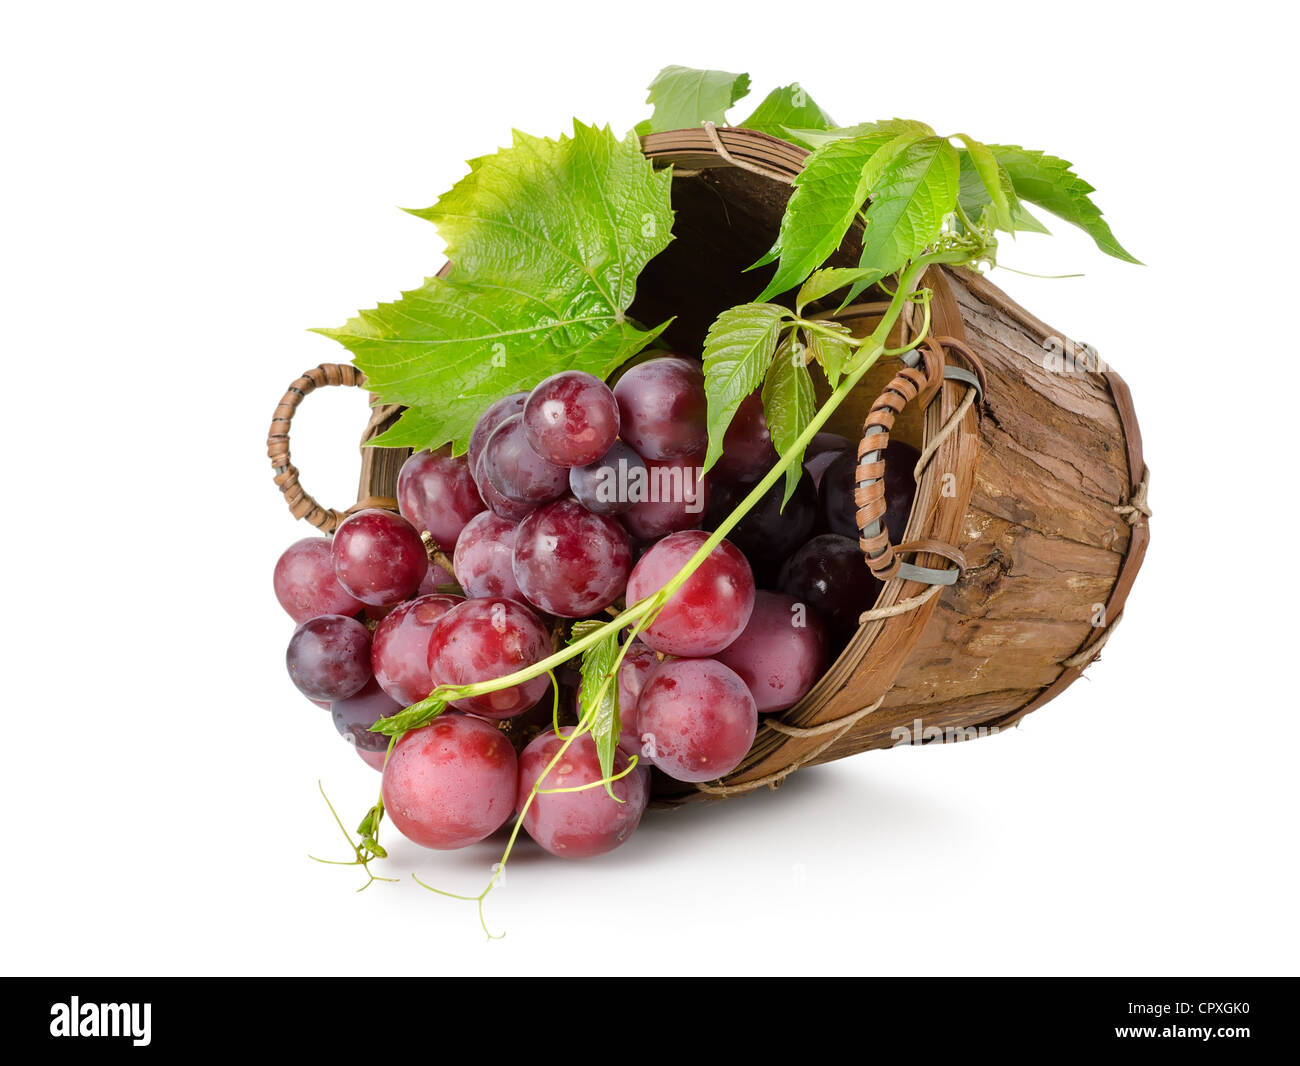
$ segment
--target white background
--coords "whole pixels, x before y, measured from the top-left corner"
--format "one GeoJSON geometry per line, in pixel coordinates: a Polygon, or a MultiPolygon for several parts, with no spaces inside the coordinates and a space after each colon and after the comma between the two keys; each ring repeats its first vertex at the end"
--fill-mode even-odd
{"type": "MultiPolygon", "coordinates": [[[[1,30],[4,445],[9,462],[0,564],[4,589],[3,970],[18,973],[510,973],[555,972],[1249,973],[1297,970],[1295,472],[1279,458],[1292,452],[1295,141],[1291,130],[1294,25],[1283,4],[1183,5],[993,5],[710,5],[708,4],[8,5],[1,30]],[[567,864],[524,847],[487,913],[506,940],[486,944],[471,906],[434,897],[407,880],[354,894],[360,874],[307,860],[343,855],[316,780],[354,824],[379,783],[286,679],[282,655],[291,627],[269,590],[276,555],[300,535],[272,484],[262,442],[274,403],[299,371],[345,353],[309,332],[413,286],[441,263],[433,227],[396,209],[428,205],[463,173],[463,160],[506,143],[511,126],[555,136],[574,114],[624,130],[644,115],[644,85],[667,62],[752,72],[754,96],[797,78],[841,122],[901,114],[987,139],[1041,147],[1073,159],[1141,268],[1106,259],[1074,231],[1004,243],[1003,262],[1028,271],[1087,275],[1049,282],[998,271],[995,280],[1048,322],[1096,346],[1132,385],[1153,473],[1153,544],[1120,631],[1086,678],[1011,734],[978,743],[871,754],[799,775],[778,792],[648,819],[625,848],[591,863],[567,864]]],[[[342,507],[353,499],[362,395],[315,394],[294,426],[294,454],[309,490],[342,507]]],[[[475,893],[497,855],[494,843],[451,854],[424,852],[391,836],[392,872],[475,893]]]]}

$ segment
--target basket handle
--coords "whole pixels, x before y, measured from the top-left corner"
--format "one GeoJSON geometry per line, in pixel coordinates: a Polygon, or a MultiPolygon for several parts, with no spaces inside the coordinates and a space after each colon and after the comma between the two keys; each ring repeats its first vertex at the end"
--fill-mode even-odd
{"type": "MultiPolygon", "coordinates": [[[[983,394],[984,376],[980,362],[966,346],[950,338],[929,339],[905,358],[903,368],[892,378],[868,412],[858,452],[854,494],[860,547],[874,576],[883,582],[896,577],[928,584],[954,585],[966,563],[957,548],[928,540],[892,545],[884,519],[887,508],[884,478],[889,434],[897,417],[909,402],[919,399],[926,406],[947,379],[961,381],[978,395],[983,394]],[[922,552],[941,555],[955,565],[942,570],[905,563],[900,556],[922,552]],[[971,371],[946,365],[945,348],[954,348],[973,367],[971,371]]],[[[937,440],[928,447],[918,466],[918,473],[933,450],[937,440]]],[[[949,431],[946,426],[940,435],[941,439],[949,431]]]]}
{"type": "Polygon", "coordinates": [[[291,384],[275,409],[267,439],[267,451],[274,473],[274,479],[295,518],[304,519],[327,534],[334,531],[348,514],[335,509],[322,507],[300,484],[298,469],[293,465],[290,455],[290,425],[297,408],[306,396],[321,386],[364,387],[365,379],[363,374],[350,365],[325,363],[306,372],[291,384]]]}

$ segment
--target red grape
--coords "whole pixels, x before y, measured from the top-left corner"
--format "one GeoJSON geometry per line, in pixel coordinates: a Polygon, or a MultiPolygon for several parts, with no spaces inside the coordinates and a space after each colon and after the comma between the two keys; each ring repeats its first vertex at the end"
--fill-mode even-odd
{"type": "Polygon", "coordinates": [[[404,708],[425,698],[433,688],[428,666],[428,648],[433,625],[451,608],[463,601],[460,596],[435,594],[421,597],[399,605],[379,624],[372,637],[371,662],[377,683],[389,697],[404,708]]]}
{"type": "Polygon", "coordinates": [[[519,600],[523,599],[514,575],[512,563],[517,525],[489,511],[475,516],[465,527],[457,544],[453,563],[457,581],[469,597],[494,597],[519,600]]]}
{"type": "Polygon", "coordinates": [[[513,814],[518,780],[518,759],[508,739],[488,722],[463,714],[445,712],[430,724],[406,733],[396,744],[384,770],[381,792],[386,813],[403,836],[422,846],[442,850],[458,848],[484,840],[513,814]]]}
{"type": "Polygon", "coordinates": [[[331,541],[324,537],[308,537],[294,543],[280,557],[275,566],[273,583],[276,599],[297,624],[325,614],[354,615],[363,609],[363,604],[344,589],[335,577],[331,555],[331,541]]]}
{"type": "Polygon", "coordinates": [[[529,515],[518,525],[514,543],[513,570],[518,587],[529,601],[551,614],[570,619],[594,614],[613,602],[625,589],[632,563],[627,534],[615,519],[589,512],[574,500],[563,500],[548,504],[529,515]]]}
{"type": "MultiPolygon", "coordinates": [[[[523,822],[525,831],[549,853],[565,858],[585,858],[612,850],[628,839],[639,823],[649,798],[648,772],[639,767],[610,785],[619,802],[612,798],[602,784],[574,792],[539,792],[529,805],[523,822]]],[[[520,756],[517,808],[522,808],[535,784],[540,780],[540,788],[574,788],[604,779],[595,744],[589,733],[573,740],[551,772],[545,772],[565,741],[549,729],[531,741],[520,756]]],[[[613,773],[618,774],[628,768],[629,757],[621,751],[614,752],[613,773]]],[[[573,727],[561,729],[564,739],[572,735],[573,727]]]]}
{"type": "MultiPolygon", "coordinates": [[[[753,608],[755,589],[751,568],[739,550],[724,540],[715,548],[658,613],[654,622],[641,633],[641,639],[656,651],[681,656],[707,656],[722,650],[743,632],[753,608]]],[[[626,588],[629,605],[649,596],[665,586],[706,541],[708,535],[698,530],[671,534],[648,549],[634,567],[626,588]]]]}
{"type": "Polygon", "coordinates": [[[500,423],[510,416],[522,413],[529,394],[525,392],[518,392],[506,396],[492,403],[478,419],[470,436],[466,456],[471,471],[475,472],[475,480],[477,481],[478,463],[483,449],[492,433],[500,423]]]}
{"type": "Polygon", "coordinates": [[[479,460],[480,477],[486,477],[495,491],[512,503],[537,505],[559,497],[568,490],[568,470],[544,459],[528,445],[522,415],[513,415],[503,421],[492,433],[479,460]]]}
{"type": "Polygon", "coordinates": [[[439,547],[448,553],[452,552],[458,537],[465,524],[485,507],[472,476],[468,461],[464,456],[454,457],[444,451],[435,452],[425,450],[411,455],[404,463],[400,471],[396,490],[400,513],[419,531],[427,531],[439,547]]]}
{"type": "Polygon", "coordinates": [[[370,729],[380,718],[388,717],[402,709],[402,705],[396,702],[372,679],[356,695],[331,703],[331,712],[336,731],[359,750],[382,753],[387,750],[390,738],[380,733],[374,732],[370,729]]]}
{"type": "Polygon", "coordinates": [[[757,481],[777,462],[778,455],[772,443],[765,417],[760,392],[756,391],[744,399],[737,409],[724,437],[723,453],[709,473],[717,481],[757,481]]]}
{"type": "Polygon", "coordinates": [[[882,585],[872,574],[856,540],[831,533],[812,538],[784,564],[780,574],[779,588],[798,601],[806,603],[823,618],[838,641],[847,640],[858,630],[860,614],[874,605],[882,585]]]}
{"type": "Polygon", "coordinates": [[[628,649],[621,664],[618,677],[620,721],[621,729],[619,745],[628,754],[639,754],[641,750],[640,734],[637,728],[636,708],[640,693],[646,681],[661,661],[649,646],[637,639],[628,649]]]}
{"type": "Polygon", "coordinates": [[[802,698],[821,676],[827,665],[828,643],[824,625],[815,613],[789,596],[767,591],[758,591],[748,626],[734,642],[716,656],[717,660],[732,669],[748,686],[761,713],[786,709],[802,698]]]}
{"type": "Polygon", "coordinates": [[[417,596],[440,594],[439,586],[456,584],[455,577],[437,564],[430,562],[428,570],[417,591],[417,596]]]}
{"type": "MultiPolygon", "coordinates": [[[[529,608],[511,600],[498,598],[470,599],[449,610],[434,626],[429,644],[428,665],[434,685],[463,685],[494,680],[536,664],[551,654],[550,634],[529,608]]],[[[451,705],[487,718],[504,719],[523,713],[538,702],[549,686],[549,677],[543,675],[518,685],[481,695],[453,700],[451,705]]]]}
{"type": "Polygon", "coordinates": [[[583,466],[596,461],[607,452],[618,435],[620,420],[618,403],[609,387],[597,377],[581,371],[571,370],[558,373],[542,381],[531,392],[523,411],[523,421],[528,444],[538,455],[551,462],[567,468],[583,466]]]}
{"type": "Polygon", "coordinates": [[[373,769],[379,772],[383,771],[387,753],[386,749],[378,751],[368,751],[358,747],[355,749],[359,757],[369,766],[373,769]]]}
{"type": "Polygon", "coordinates": [[[633,485],[648,484],[647,468],[644,460],[626,443],[616,440],[607,452],[595,462],[584,466],[571,468],[569,472],[569,489],[581,504],[593,513],[611,515],[625,513],[633,504],[633,485]]]}
{"type": "Polygon", "coordinates": [[[731,669],[713,659],[682,659],[663,662],[652,674],[639,695],[637,718],[638,726],[654,764],[671,777],[681,781],[702,782],[722,777],[737,767],[753,743],[758,722],[755,699],[743,680],[731,669]]]}
{"type": "Polygon", "coordinates": [[[636,500],[620,518],[633,536],[642,541],[652,540],[670,533],[698,527],[703,521],[710,494],[709,480],[701,475],[701,468],[693,457],[683,461],[664,461],[646,460],[647,479],[636,500]]]}
{"type": "Polygon", "coordinates": [[[481,498],[489,510],[496,515],[512,523],[520,521],[535,509],[536,504],[516,502],[508,499],[496,490],[483,472],[481,458],[476,471],[476,480],[481,498]]]}
{"type": "Polygon", "coordinates": [[[352,618],[339,615],[325,615],[308,620],[297,627],[289,643],[286,655],[286,666],[295,685],[308,699],[331,702],[351,696],[360,690],[371,677],[370,652],[370,632],[363,624],[352,618]]]}
{"type": "Polygon", "coordinates": [[[706,401],[703,372],[700,363],[678,357],[665,357],[650,360],[632,367],[620,377],[613,391],[619,406],[622,438],[644,458],[657,460],[678,459],[701,452],[707,445],[706,401]]]}
{"type": "Polygon", "coordinates": [[[340,584],[349,592],[364,603],[377,606],[390,606],[408,598],[416,592],[428,571],[429,560],[419,534],[405,519],[386,510],[367,509],[351,515],[342,522],[335,533],[332,550],[334,570],[340,584]]]}

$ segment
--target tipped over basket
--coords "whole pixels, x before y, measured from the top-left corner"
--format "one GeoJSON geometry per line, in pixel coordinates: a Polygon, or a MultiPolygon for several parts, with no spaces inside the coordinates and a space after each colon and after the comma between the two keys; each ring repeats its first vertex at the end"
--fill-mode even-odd
{"type": "MultiPolygon", "coordinates": [[[[1132,398],[1123,380],[971,270],[932,268],[922,282],[933,291],[929,337],[908,358],[881,359],[825,427],[859,441],[856,498],[862,550],[883,588],[875,604],[865,602],[859,630],[817,684],[791,710],[762,718],[754,746],[740,766],[723,780],[694,786],[656,776],[656,799],[662,806],[729,796],[776,784],[799,768],[897,744],[969,739],[1009,727],[1059,694],[1096,658],[1118,623],[1148,544],[1147,472],[1132,398]],[[903,543],[891,544],[883,525],[884,446],[892,434],[918,447],[917,490],[903,543]]],[[[642,150],[656,165],[673,166],[674,242],[643,271],[631,315],[643,322],[676,317],[664,340],[683,352],[698,351],[717,311],[753,299],[754,278],[741,272],[770,248],[805,151],[755,130],[704,128],[648,134],[642,150]]],[[[322,507],[303,489],[289,455],[289,422],[302,397],[322,385],[365,385],[352,366],[318,366],[291,385],[275,414],[267,444],[277,482],[296,516],[329,533],[347,513],[322,507]]],[[[364,447],[358,507],[395,507],[396,481],[406,450],[364,447]]],[[[847,309],[854,332],[870,332],[885,305],[868,301],[847,309]]],[[[392,424],[401,408],[374,407],[363,444],[392,424]]],[[[831,265],[853,265],[860,250],[852,232],[831,265]]],[[[894,343],[901,348],[919,324],[904,317],[894,343]]]]}

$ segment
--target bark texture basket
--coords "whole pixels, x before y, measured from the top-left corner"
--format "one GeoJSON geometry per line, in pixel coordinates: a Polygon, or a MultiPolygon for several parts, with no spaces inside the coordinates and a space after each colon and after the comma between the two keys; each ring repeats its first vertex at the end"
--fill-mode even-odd
{"type": "MultiPolygon", "coordinates": [[[[928,272],[923,283],[932,289],[933,326],[916,368],[882,359],[826,427],[860,440],[857,497],[864,555],[885,586],[851,642],[809,694],[786,713],[762,716],[755,745],[741,766],[723,781],[695,787],[656,776],[655,799],[661,806],[736,794],[782,781],[792,770],[899,743],[964,738],[1008,727],[1064,690],[1098,654],[1117,624],[1148,545],[1147,472],[1130,392],[1118,374],[1060,360],[1070,343],[975,272],[947,269],[928,272]],[[883,433],[901,435],[922,449],[916,496],[903,545],[891,545],[879,526],[883,433]]],[[[645,323],[677,316],[665,340],[687,352],[697,352],[717,311],[752,299],[757,286],[742,270],[770,248],[804,150],[753,130],[704,128],[646,135],[642,151],[657,164],[674,166],[675,241],[643,272],[631,314],[645,323]]],[[[302,488],[288,452],[288,425],[300,400],[317,386],[365,384],[354,369],[326,364],[295,381],[276,410],[268,445],[276,478],[294,514],[329,533],[344,514],[321,506],[302,488]]],[[[358,506],[393,506],[397,472],[407,452],[364,447],[358,506]]],[[[392,424],[399,408],[375,407],[362,443],[392,424]]],[[[853,308],[855,332],[870,330],[883,303],[853,308]]],[[[855,264],[857,235],[849,235],[835,265],[855,264]]],[[[906,340],[915,324],[904,320],[895,340],[906,340]]]]}

